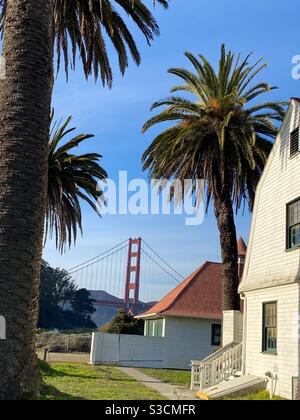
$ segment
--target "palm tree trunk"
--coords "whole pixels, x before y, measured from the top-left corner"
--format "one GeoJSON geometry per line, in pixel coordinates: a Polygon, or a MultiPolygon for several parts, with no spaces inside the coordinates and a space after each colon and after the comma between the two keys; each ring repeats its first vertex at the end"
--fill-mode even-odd
{"type": "Polygon", "coordinates": [[[223,280],[222,293],[223,311],[234,310],[240,310],[240,298],[238,292],[239,283],[238,272],[237,239],[234,217],[233,206],[230,191],[225,185],[219,195],[215,195],[214,200],[214,206],[220,237],[220,241],[222,254],[223,270],[223,280]]]}
{"type": "Polygon", "coordinates": [[[3,44],[4,57],[6,61],[6,79],[0,81],[0,259],[0,314],[6,318],[7,328],[7,339],[0,342],[0,400],[19,399],[25,394],[35,396],[38,389],[39,381],[35,348],[35,332],[37,323],[39,296],[39,281],[47,182],[47,160],[51,99],[53,54],[52,37],[52,0],[7,0],[7,12],[3,44]]]}

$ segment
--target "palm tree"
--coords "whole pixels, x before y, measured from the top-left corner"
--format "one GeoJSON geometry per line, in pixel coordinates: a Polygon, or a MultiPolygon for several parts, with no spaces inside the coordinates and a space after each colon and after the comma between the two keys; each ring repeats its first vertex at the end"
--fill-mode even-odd
{"type": "Polygon", "coordinates": [[[7,4],[6,15],[7,19],[3,38],[3,53],[6,64],[6,78],[0,82],[0,210],[0,314],[6,318],[7,339],[0,341],[0,400],[20,398],[23,393],[33,395],[37,394],[39,377],[35,352],[35,334],[39,297],[39,277],[43,238],[43,229],[46,204],[48,144],[51,96],[51,81],[53,54],[52,39],[52,10],[50,1],[40,0],[10,0],[7,4]]]}
{"type": "MultiPolygon", "coordinates": [[[[39,376],[35,351],[35,330],[38,318],[39,282],[47,192],[48,150],[51,104],[54,70],[54,48],[56,43],[59,57],[63,54],[65,58],[65,69],[74,68],[76,52],[80,55],[86,77],[101,75],[102,81],[111,85],[112,73],[105,42],[104,31],[118,53],[121,71],[127,67],[128,50],[136,62],[140,60],[135,42],[123,17],[124,12],[149,42],[159,33],[158,25],[142,0],[0,0],[2,10],[1,27],[3,34],[3,55],[6,65],[6,78],[0,81],[0,269],[0,314],[6,318],[7,339],[0,342],[0,400],[20,398],[22,394],[36,395],[39,388],[39,376]],[[67,58],[70,47],[74,58],[70,66],[67,58]]],[[[168,0],[157,0],[165,8],[168,0]]]]}
{"type": "Polygon", "coordinates": [[[99,161],[102,157],[101,155],[94,153],[79,155],[72,153],[72,149],[77,147],[86,140],[95,137],[91,135],[80,134],[61,145],[60,144],[65,137],[77,128],[68,128],[72,120],[71,115],[63,124],[53,123],[54,113],[52,113],[51,120],[53,124],[50,135],[49,152],[48,183],[47,203],[46,212],[46,238],[48,232],[50,236],[55,235],[57,248],[63,253],[67,245],[71,246],[72,242],[75,244],[77,236],[77,230],[82,231],[82,213],[80,200],[87,202],[93,210],[100,214],[101,205],[104,201],[103,192],[98,185],[98,181],[105,181],[107,174],[105,170],[99,165],[99,161]]]}
{"type": "MultiPolygon", "coordinates": [[[[261,59],[253,64],[249,64],[250,54],[243,61],[222,46],[221,55],[218,70],[214,70],[213,66],[201,55],[197,57],[189,53],[185,55],[194,68],[194,72],[181,68],[172,68],[168,72],[178,77],[184,82],[172,90],[173,96],[155,103],[151,109],[164,108],[160,113],[146,123],[143,129],[144,132],[156,124],[171,121],[176,123],[158,135],[143,156],[144,170],[149,170],[152,178],[159,180],[166,179],[192,180],[195,191],[198,179],[204,180],[207,209],[212,199],[219,231],[224,270],[223,277],[223,310],[239,310],[240,306],[238,293],[237,242],[234,215],[234,209],[238,210],[245,200],[252,210],[257,185],[272,147],[272,141],[277,134],[276,122],[283,120],[285,103],[272,102],[250,105],[253,100],[275,89],[266,83],[252,84],[253,80],[265,67],[261,59]],[[186,92],[188,95],[179,96],[174,92],[186,92]]],[[[203,199],[198,193],[197,200],[203,199]]]]}
{"type": "MultiPolygon", "coordinates": [[[[79,53],[84,73],[87,78],[92,75],[96,78],[101,77],[103,83],[111,87],[113,79],[113,73],[106,45],[107,37],[110,41],[117,54],[121,73],[123,74],[129,65],[129,55],[136,64],[140,64],[141,58],[136,42],[123,16],[124,12],[143,35],[149,45],[160,32],[158,24],[143,0],[53,0],[53,33],[52,40],[58,55],[57,66],[58,70],[63,56],[66,75],[68,75],[69,69],[75,69],[77,53],[79,53]]],[[[5,28],[5,21],[7,5],[7,0],[0,0],[0,7],[2,7],[2,18],[0,22],[1,28],[5,28]]],[[[168,8],[169,0],[155,0],[154,2],[168,8]]]]}

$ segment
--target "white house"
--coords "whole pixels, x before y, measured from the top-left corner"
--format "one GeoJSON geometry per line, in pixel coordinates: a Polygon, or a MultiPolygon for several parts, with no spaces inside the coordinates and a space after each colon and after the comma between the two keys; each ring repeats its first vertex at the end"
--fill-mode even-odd
{"type": "Polygon", "coordinates": [[[163,337],[170,343],[168,351],[169,355],[169,366],[175,368],[182,368],[189,369],[190,364],[192,359],[199,358],[204,358],[217,349],[221,344],[221,321],[222,317],[221,302],[222,265],[218,263],[207,262],[202,266],[159,302],[146,312],[136,317],[145,321],[145,336],[150,337],[163,337]]]}
{"type": "MultiPolygon", "coordinates": [[[[145,336],[167,338],[170,343],[169,350],[169,365],[175,368],[189,368],[192,359],[203,359],[217,350],[221,346],[222,330],[222,263],[206,262],[190,276],[160,301],[146,312],[136,317],[145,321],[145,336]]],[[[241,237],[238,242],[239,264],[240,276],[242,274],[247,247],[241,237]]]]}
{"type": "Polygon", "coordinates": [[[300,399],[300,340],[299,335],[300,327],[300,155],[299,133],[300,121],[300,99],[293,98],[259,185],[257,192],[250,239],[243,278],[240,290],[245,302],[244,333],[243,345],[244,349],[243,361],[245,374],[269,377],[269,387],[273,386],[274,393],[290,399],[300,399]]]}
{"type": "Polygon", "coordinates": [[[223,348],[217,353],[211,355],[202,362],[195,362],[192,371],[192,384],[195,388],[199,386],[206,396],[212,397],[243,388],[255,386],[266,387],[273,393],[289,399],[300,400],[300,239],[300,99],[293,97],[261,179],[257,191],[250,237],[242,281],[239,290],[244,302],[244,316],[239,312],[224,312],[223,317],[223,348]],[[228,380],[234,378],[237,374],[242,376],[231,384],[228,380]]]}
{"type": "MultiPolygon", "coordinates": [[[[222,263],[206,262],[197,270],[180,284],[159,302],[146,312],[136,317],[145,320],[145,332],[144,337],[136,336],[121,336],[97,333],[93,335],[91,358],[91,364],[116,364],[123,366],[145,367],[189,370],[192,359],[204,359],[210,354],[215,352],[221,345],[222,326],[222,263]]],[[[240,267],[242,271],[246,251],[245,242],[240,238],[238,245],[240,257],[240,267]]]]}

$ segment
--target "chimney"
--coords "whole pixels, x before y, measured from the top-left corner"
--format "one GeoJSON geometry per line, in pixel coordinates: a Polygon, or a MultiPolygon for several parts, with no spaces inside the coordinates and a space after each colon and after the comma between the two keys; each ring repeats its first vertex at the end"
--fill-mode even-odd
{"type": "Polygon", "coordinates": [[[247,251],[247,247],[242,237],[238,240],[237,246],[238,248],[238,275],[241,282],[242,279],[247,251]]]}

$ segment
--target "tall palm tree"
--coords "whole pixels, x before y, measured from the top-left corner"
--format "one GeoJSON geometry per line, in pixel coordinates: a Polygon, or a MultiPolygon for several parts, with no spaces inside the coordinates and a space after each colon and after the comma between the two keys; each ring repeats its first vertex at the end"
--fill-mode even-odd
{"type": "Polygon", "coordinates": [[[76,155],[73,150],[86,140],[95,137],[91,135],[80,134],[61,144],[65,137],[73,132],[77,129],[69,127],[72,120],[71,115],[63,124],[54,123],[54,113],[52,113],[51,121],[53,122],[50,136],[49,151],[48,186],[46,213],[46,238],[48,232],[50,236],[55,235],[57,248],[62,252],[65,250],[66,246],[76,242],[77,234],[78,229],[82,233],[82,217],[81,204],[80,200],[87,202],[96,213],[100,214],[101,206],[104,202],[103,192],[99,186],[97,181],[105,181],[107,174],[105,170],[100,166],[99,162],[102,156],[95,153],[89,153],[81,155],[76,155]]]}
{"type": "MultiPolygon", "coordinates": [[[[43,238],[44,215],[46,210],[49,130],[54,70],[54,48],[56,43],[59,57],[62,51],[66,61],[65,68],[70,68],[67,58],[69,49],[73,50],[73,61],[70,66],[74,68],[76,51],[78,50],[86,78],[93,74],[96,78],[101,75],[103,82],[111,84],[112,74],[105,43],[105,31],[117,51],[122,72],[127,67],[126,50],[139,62],[136,45],[123,17],[123,11],[145,36],[148,42],[158,33],[158,25],[142,0],[0,0],[2,10],[1,27],[3,34],[3,54],[6,65],[6,78],[0,81],[0,273],[0,314],[6,318],[7,339],[0,342],[0,399],[18,399],[23,393],[36,395],[39,387],[39,377],[35,352],[35,330],[37,322],[39,295],[39,277],[43,238]]],[[[168,0],[157,0],[165,8],[168,0]]]]}
{"type": "MultiPolygon", "coordinates": [[[[182,80],[182,84],[171,89],[174,95],[153,105],[153,109],[165,107],[160,113],[146,123],[143,129],[144,132],[158,123],[171,122],[176,123],[158,135],[143,156],[144,169],[150,171],[150,176],[158,180],[175,178],[182,181],[191,179],[195,190],[198,179],[204,180],[207,208],[212,200],[219,230],[224,271],[223,276],[223,310],[239,310],[237,255],[237,242],[234,215],[234,209],[238,210],[243,202],[247,201],[252,210],[257,185],[272,147],[272,141],[277,134],[276,122],[283,120],[285,103],[271,102],[250,104],[253,100],[274,89],[265,83],[252,84],[253,80],[265,67],[261,60],[253,64],[249,64],[250,54],[242,61],[231,52],[227,52],[222,45],[220,61],[217,71],[201,54],[198,58],[188,52],[186,55],[194,70],[193,72],[182,68],[173,68],[168,71],[182,80]],[[178,95],[174,92],[184,92],[188,95],[178,95]]],[[[197,200],[202,199],[198,193],[197,200]]]]}

